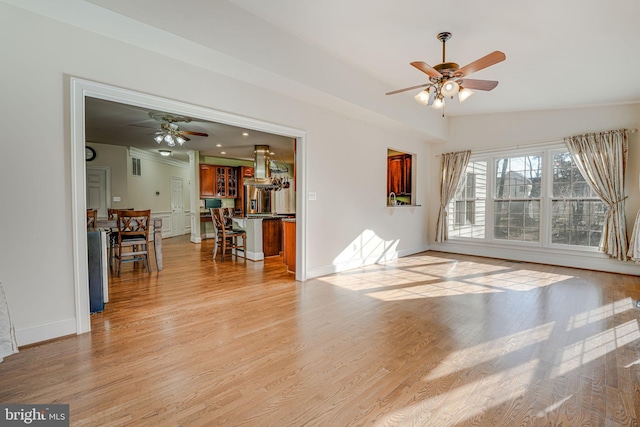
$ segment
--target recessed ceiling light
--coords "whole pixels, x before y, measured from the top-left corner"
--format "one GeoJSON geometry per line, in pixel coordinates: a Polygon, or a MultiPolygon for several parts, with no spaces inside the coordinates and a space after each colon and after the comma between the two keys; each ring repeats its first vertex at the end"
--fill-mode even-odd
{"type": "Polygon", "coordinates": [[[227,153],[223,151],[221,152],[220,153],[220,154],[224,155],[227,153]]]}
{"type": "Polygon", "coordinates": [[[246,132],[244,132],[243,131],[242,136],[246,136],[245,137],[250,135],[246,132]]]}
{"type": "Polygon", "coordinates": [[[216,144],[216,147],[222,147],[222,144],[216,144]]]}
{"type": "Polygon", "coordinates": [[[270,152],[270,155],[275,155],[275,153],[274,152],[270,152]]]}
{"type": "Polygon", "coordinates": [[[166,157],[171,155],[171,151],[170,150],[166,150],[162,149],[158,151],[162,156],[166,157]]]}

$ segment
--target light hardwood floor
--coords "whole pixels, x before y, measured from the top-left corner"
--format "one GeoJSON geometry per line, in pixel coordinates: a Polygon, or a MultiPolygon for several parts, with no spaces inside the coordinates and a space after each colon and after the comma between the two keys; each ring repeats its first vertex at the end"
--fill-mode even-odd
{"type": "Polygon", "coordinates": [[[165,270],[149,274],[127,263],[119,280],[111,282],[111,300],[103,313],[92,315],[93,332],[26,347],[0,364],[0,403],[69,403],[72,426],[418,426],[637,426],[640,409],[640,332],[635,301],[640,299],[640,277],[636,277],[432,252],[300,283],[293,280],[277,257],[262,263],[210,260],[211,241],[196,246],[183,237],[164,240],[165,270]]]}

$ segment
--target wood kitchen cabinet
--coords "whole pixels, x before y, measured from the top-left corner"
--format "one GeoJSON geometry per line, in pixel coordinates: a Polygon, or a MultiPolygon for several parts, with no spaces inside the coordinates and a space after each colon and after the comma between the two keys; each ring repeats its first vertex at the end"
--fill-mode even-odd
{"type": "Polygon", "coordinates": [[[282,248],[282,222],[281,218],[276,217],[274,218],[263,218],[262,222],[263,244],[263,252],[265,257],[279,255],[282,248]]]}
{"type": "Polygon", "coordinates": [[[221,166],[202,164],[200,166],[200,198],[236,198],[238,195],[238,167],[221,166]]]}
{"type": "Polygon", "coordinates": [[[388,177],[387,190],[387,196],[392,192],[398,196],[411,195],[411,184],[412,154],[399,154],[399,155],[388,156],[388,168],[387,173],[388,177]]]}
{"type": "Polygon", "coordinates": [[[215,167],[211,165],[201,164],[200,167],[200,198],[210,198],[215,196],[214,183],[215,167]]]}
{"type": "Polygon", "coordinates": [[[283,261],[287,268],[287,272],[295,273],[296,269],[296,219],[282,219],[283,237],[283,261]]]}
{"type": "Polygon", "coordinates": [[[216,175],[215,178],[216,197],[223,198],[236,198],[238,195],[238,172],[236,167],[220,166],[215,166],[216,175]]]}

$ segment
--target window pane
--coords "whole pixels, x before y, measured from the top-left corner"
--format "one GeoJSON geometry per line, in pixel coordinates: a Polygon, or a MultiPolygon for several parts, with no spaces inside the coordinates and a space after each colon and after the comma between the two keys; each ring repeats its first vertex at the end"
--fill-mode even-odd
{"type": "Polygon", "coordinates": [[[462,177],[456,192],[455,199],[448,205],[448,224],[450,237],[485,238],[485,227],[486,185],[486,177],[487,165],[485,161],[470,161],[465,172],[462,177]]]}
{"type": "Polygon", "coordinates": [[[539,242],[540,238],[539,234],[540,222],[539,217],[540,202],[536,200],[530,201],[498,201],[494,203],[494,239],[511,240],[533,242],[539,242]]]}
{"type": "Polygon", "coordinates": [[[581,174],[571,156],[568,152],[554,153],[553,160],[553,195],[555,199],[561,198],[564,200],[552,200],[552,222],[551,226],[552,234],[552,243],[581,246],[598,247],[606,209],[605,204],[600,200],[581,174]]]}
{"type": "Polygon", "coordinates": [[[598,247],[604,222],[606,206],[602,201],[563,200],[565,201],[552,201],[552,243],[565,244],[598,247]]]}
{"type": "Polygon", "coordinates": [[[541,194],[541,185],[542,169],[541,156],[537,155],[526,156],[508,157],[496,160],[495,179],[496,184],[495,191],[495,196],[497,199],[532,198],[538,198],[541,194]]]}

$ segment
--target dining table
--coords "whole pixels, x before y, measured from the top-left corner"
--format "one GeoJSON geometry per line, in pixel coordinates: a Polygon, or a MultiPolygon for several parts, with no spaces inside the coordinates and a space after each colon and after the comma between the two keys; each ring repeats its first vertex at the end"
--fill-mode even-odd
{"type": "MultiPolygon", "coordinates": [[[[153,228],[153,239],[154,255],[158,271],[161,271],[163,266],[162,249],[162,218],[156,218],[152,217],[151,221],[153,228]]],[[[118,226],[117,223],[117,219],[102,219],[98,218],[96,224],[96,228],[99,229],[117,230],[118,226]]]]}

